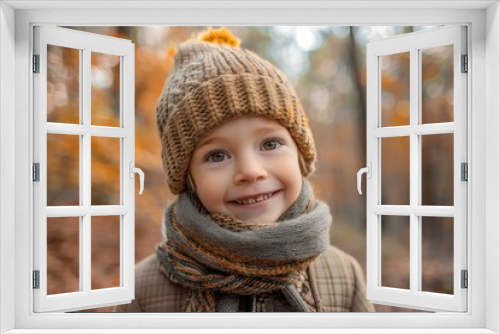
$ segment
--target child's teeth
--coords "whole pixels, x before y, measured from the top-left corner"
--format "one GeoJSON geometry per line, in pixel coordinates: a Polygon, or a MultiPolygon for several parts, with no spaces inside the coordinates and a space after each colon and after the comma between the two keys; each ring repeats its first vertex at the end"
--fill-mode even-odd
{"type": "Polygon", "coordinates": [[[273,193],[268,193],[270,194],[262,195],[260,196],[255,199],[253,198],[246,200],[240,200],[236,202],[239,204],[252,204],[256,202],[260,202],[260,201],[268,199],[272,194],[273,193]]]}

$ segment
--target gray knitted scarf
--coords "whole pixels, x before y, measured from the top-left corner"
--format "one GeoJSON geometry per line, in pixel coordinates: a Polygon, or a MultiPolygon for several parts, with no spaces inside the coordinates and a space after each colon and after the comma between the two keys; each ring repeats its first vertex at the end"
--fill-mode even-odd
{"type": "Polygon", "coordinates": [[[309,182],[303,178],[301,193],[298,198],[282,215],[276,224],[256,229],[237,231],[224,227],[211,216],[200,211],[196,195],[188,192],[181,194],[178,199],[168,207],[165,218],[166,242],[158,246],[156,253],[163,271],[172,281],[189,288],[191,293],[186,306],[187,311],[237,312],[241,307],[241,297],[268,293],[280,304],[288,304],[282,308],[287,311],[297,311],[308,312],[309,308],[297,291],[294,284],[301,274],[329,245],[329,230],[331,223],[331,217],[328,206],[324,203],[314,198],[309,182]]]}

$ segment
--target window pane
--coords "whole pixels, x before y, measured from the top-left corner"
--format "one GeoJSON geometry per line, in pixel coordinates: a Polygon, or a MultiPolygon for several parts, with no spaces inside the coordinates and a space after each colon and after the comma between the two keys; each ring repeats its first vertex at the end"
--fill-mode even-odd
{"type": "Polygon", "coordinates": [[[91,201],[91,205],[120,205],[120,146],[121,138],[96,137],[91,137],[91,161],[92,167],[91,174],[92,180],[91,201]]]}
{"type": "Polygon", "coordinates": [[[425,135],[421,137],[422,151],[422,205],[429,205],[450,206],[454,206],[454,172],[453,168],[454,156],[454,134],[439,134],[435,135],[425,135]]]}
{"type": "Polygon", "coordinates": [[[409,175],[410,168],[409,161],[410,142],[409,137],[391,137],[389,138],[381,138],[381,201],[382,205],[409,205],[410,182],[409,175]]]}
{"type": "Polygon", "coordinates": [[[453,239],[454,231],[453,217],[422,217],[422,291],[451,294],[454,294],[453,277],[453,271],[454,259],[453,255],[454,245],[453,239]]]}
{"type": "Polygon", "coordinates": [[[92,104],[91,121],[91,125],[120,127],[120,57],[117,56],[93,52],[91,54],[91,106],[92,104]]]}
{"type": "Polygon", "coordinates": [[[79,235],[80,217],[53,217],[47,219],[47,294],[56,294],[80,291],[79,270],[80,261],[79,260],[80,248],[79,235]]]}
{"type": "Polygon", "coordinates": [[[381,285],[385,287],[389,287],[405,289],[410,289],[410,221],[408,216],[381,216],[381,242],[382,246],[381,255],[381,285]]]}
{"type": "Polygon", "coordinates": [[[422,74],[422,124],[445,122],[453,122],[454,118],[453,99],[454,101],[454,75],[453,52],[453,44],[447,46],[443,46],[421,50],[422,74]]]}
{"type": "Polygon", "coordinates": [[[80,205],[79,194],[80,171],[79,160],[79,136],[75,135],[47,134],[47,206],[76,206],[80,205]]]}
{"type": "Polygon", "coordinates": [[[79,124],[79,102],[80,84],[79,80],[80,76],[79,68],[80,64],[80,50],[52,45],[47,45],[47,122],[79,124]]]}
{"type": "Polygon", "coordinates": [[[92,216],[91,221],[91,290],[121,286],[120,285],[120,216],[92,216]]]}
{"type": "Polygon", "coordinates": [[[380,57],[381,74],[381,127],[409,125],[410,107],[410,52],[404,52],[380,57]]]}

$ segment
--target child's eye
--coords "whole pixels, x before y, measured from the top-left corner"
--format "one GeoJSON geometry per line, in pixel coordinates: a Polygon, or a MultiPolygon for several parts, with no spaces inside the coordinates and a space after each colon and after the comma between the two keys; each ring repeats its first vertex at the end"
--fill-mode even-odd
{"type": "Polygon", "coordinates": [[[281,146],[282,145],[278,140],[274,139],[270,139],[270,140],[265,141],[262,146],[264,149],[265,150],[274,150],[281,146]]]}
{"type": "Polygon", "coordinates": [[[225,152],[221,151],[213,151],[208,154],[204,160],[206,161],[213,162],[219,162],[223,161],[225,157],[229,157],[228,156],[225,152]]]}

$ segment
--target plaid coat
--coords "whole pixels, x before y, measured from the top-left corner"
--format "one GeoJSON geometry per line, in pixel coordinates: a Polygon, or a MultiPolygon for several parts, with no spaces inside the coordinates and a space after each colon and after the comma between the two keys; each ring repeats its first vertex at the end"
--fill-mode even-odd
{"type": "MultiPolygon", "coordinates": [[[[331,245],[319,258],[310,265],[310,274],[309,281],[314,280],[320,298],[323,312],[374,312],[373,306],[366,298],[366,289],[363,272],[359,264],[353,257],[331,245]]],[[[125,304],[115,307],[115,312],[183,312],[189,289],[172,282],[160,271],[156,255],[152,254],[141,261],[136,265],[135,278],[135,299],[129,304],[125,304]]],[[[274,312],[273,305],[265,305],[263,309],[267,312],[274,312]]]]}

